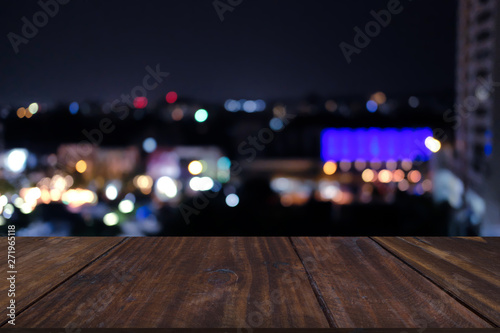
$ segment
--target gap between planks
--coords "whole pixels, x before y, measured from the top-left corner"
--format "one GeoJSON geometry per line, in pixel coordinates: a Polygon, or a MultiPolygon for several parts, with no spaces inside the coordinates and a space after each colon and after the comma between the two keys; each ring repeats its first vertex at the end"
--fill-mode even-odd
{"type": "MultiPolygon", "coordinates": [[[[446,288],[427,276],[417,268],[412,265],[408,262],[407,262],[402,258],[379,242],[373,237],[368,237],[376,244],[402,262],[414,271],[436,286],[449,296],[455,300],[476,315],[485,321],[489,324],[494,328],[500,327],[490,320],[480,312],[475,309],[465,302],[463,301],[457,296],[452,293],[446,288]]],[[[396,237],[401,239],[401,240],[405,241],[404,238],[396,237]]],[[[414,237],[418,240],[420,238],[414,237]]]]}
{"type": "Polygon", "coordinates": [[[300,261],[303,266],[311,287],[316,297],[318,303],[323,312],[324,315],[331,328],[335,328],[339,327],[326,303],[318,286],[312,275],[308,270],[303,260],[292,239],[292,237],[288,237],[289,240],[292,247],[300,261]]]}
{"type": "MultiPolygon", "coordinates": [[[[121,241],[109,248],[99,255],[90,261],[72,274],[69,275],[63,280],[44,293],[22,308],[20,311],[16,312],[16,317],[18,316],[32,306],[37,302],[55,290],[66,282],[73,277],[103,257],[110,253],[114,249],[121,245],[131,237],[125,237],[121,241]]],[[[8,318],[0,323],[0,327],[4,327],[8,322],[8,318]]]]}

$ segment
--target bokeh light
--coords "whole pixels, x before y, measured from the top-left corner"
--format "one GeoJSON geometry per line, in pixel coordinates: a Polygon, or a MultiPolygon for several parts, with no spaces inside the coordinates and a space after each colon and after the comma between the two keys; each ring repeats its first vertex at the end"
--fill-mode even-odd
{"type": "Polygon", "coordinates": [[[326,175],[332,175],[336,172],[337,168],[337,164],[336,163],[332,161],[329,161],[325,163],[323,167],[323,170],[326,175]]]}
{"type": "Polygon", "coordinates": [[[172,91],[166,94],[166,101],[171,104],[176,102],[178,97],[176,92],[172,91]]]}
{"type": "Polygon", "coordinates": [[[236,194],[232,193],[227,196],[225,200],[227,205],[230,207],[236,207],[239,203],[239,198],[236,194]]]}
{"type": "Polygon", "coordinates": [[[421,173],[417,170],[412,170],[414,171],[410,171],[408,175],[408,180],[413,183],[418,183],[421,179],[421,173]]]}
{"type": "Polygon", "coordinates": [[[208,117],[208,112],[204,109],[201,109],[197,110],[194,116],[194,117],[196,121],[201,123],[206,121],[208,117]]]}
{"type": "Polygon", "coordinates": [[[69,110],[72,115],[73,113],[73,115],[78,113],[79,109],[79,104],[76,102],[72,102],[69,106],[69,110]]]}
{"type": "Polygon", "coordinates": [[[77,162],[75,166],[76,171],[80,173],[84,173],[87,169],[87,163],[83,160],[81,160],[77,162]]]}
{"type": "Polygon", "coordinates": [[[203,170],[203,166],[201,162],[196,160],[191,162],[190,162],[188,166],[188,171],[193,175],[199,175],[203,170]]]}
{"type": "Polygon", "coordinates": [[[428,149],[434,153],[438,152],[440,150],[441,146],[441,142],[431,136],[430,136],[425,139],[425,145],[428,149]]]}
{"type": "Polygon", "coordinates": [[[138,109],[143,109],[147,106],[148,102],[147,98],[145,97],[136,97],[133,102],[134,107],[138,109]]]}
{"type": "Polygon", "coordinates": [[[143,148],[145,152],[150,153],[154,152],[155,151],[157,147],[157,143],[155,139],[150,137],[148,138],[146,138],[143,142],[143,148]]]}
{"type": "Polygon", "coordinates": [[[376,173],[372,170],[371,169],[367,169],[362,172],[361,176],[364,182],[370,182],[374,181],[376,177],[376,173]]]}
{"type": "Polygon", "coordinates": [[[369,100],[366,104],[366,108],[368,111],[373,113],[373,112],[377,111],[378,107],[377,103],[375,101],[371,100],[369,100]]]}

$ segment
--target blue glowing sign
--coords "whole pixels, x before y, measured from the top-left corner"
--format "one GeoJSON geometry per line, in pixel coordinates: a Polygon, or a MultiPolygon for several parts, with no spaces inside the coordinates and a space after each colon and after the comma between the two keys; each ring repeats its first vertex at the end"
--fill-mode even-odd
{"type": "Polygon", "coordinates": [[[433,134],[431,128],[360,128],[356,129],[348,128],[330,128],[322,131],[321,136],[321,157],[323,161],[354,161],[358,160],[367,161],[383,161],[394,160],[398,161],[406,159],[411,160],[427,161],[432,153],[425,145],[425,139],[433,134]]]}

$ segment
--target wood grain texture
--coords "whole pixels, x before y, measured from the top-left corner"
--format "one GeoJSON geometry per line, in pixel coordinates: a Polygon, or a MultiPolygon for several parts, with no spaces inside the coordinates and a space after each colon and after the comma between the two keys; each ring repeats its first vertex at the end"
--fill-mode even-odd
{"type": "Polygon", "coordinates": [[[395,257],[369,238],[345,237],[325,238],[293,237],[292,241],[317,287],[318,293],[328,308],[328,312],[336,326],[365,328],[374,327],[383,328],[424,327],[428,328],[475,327],[491,327],[488,323],[395,257]]]}
{"type": "MultiPolygon", "coordinates": [[[[16,306],[18,313],[32,302],[62,282],[73,274],[123,240],[121,237],[111,238],[96,237],[92,238],[62,237],[46,238],[16,237],[16,271],[16,306]]],[[[7,306],[9,300],[7,295],[8,283],[0,283],[1,306],[7,306]]],[[[7,268],[7,259],[5,255],[5,260],[0,260],[0,271],[6,274],[7,268]]],[[[0,248],[7,253],[7,238],[3,236],[0,240],[0,248]]]]}
{"type": "Polygon", "coordinates": [[[18,316],[16,327],[177,327],[255,327],[330,327],[308,281],[303,266],[287,238],[260,238],[184,237],[180,238],[131,238],[101,259],[88,267],[18,316]]]}
{"type": "Polygon", "coordinates": [[[476,237],[472,238],[428,237],[403,237],[399,238],[385,237],[376,237],[375,240],[399,257],[404,260],[417,270],[495,324],[500,327],[500,238],[486,238],[476,237]]]}

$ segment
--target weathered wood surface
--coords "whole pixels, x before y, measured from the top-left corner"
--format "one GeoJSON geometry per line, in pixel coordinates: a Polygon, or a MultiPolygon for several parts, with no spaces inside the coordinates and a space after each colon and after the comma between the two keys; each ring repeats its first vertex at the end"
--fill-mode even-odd
{"type": "Polygon", "coordinates": [[[462,237],[453,238],[449,237],[376,237],[375,240],[448,292],[500,327],[500,238],[462,237]]]}
{"type": "MultiPolygon", "coordinates": [[[[16,287],[15,298],[17,312],[21,311],[33,302],[51,290],[123,240],[119,237],[113,238],[96,237],[92,238],[62,237],[46,238],[16,237],[15,253],[16,287]]],[[[7,238],[3,236],[0,240],[0,248],[5,255],[0,262],[0,271],[6,276],[1,280],[6,281],[8,268],[7,263],[7,238]]],[[[8,305],[9,299],[7,294],[9,283],[2,282],[0,285],[1,305],[3,309],[8,305]]],[[[2,316],[2,323],[6,322],[2,316]]]]}
{"type": "MultiPolygon", "coordinates": [[[[58,328],[85,327],[110,327],[133,328],[145,327],[240,328],[326,328],[331,327],[426,328],[499,327],[500,273],[500,242],[498,238],[394,237],[290,237],[251,238],[239,237],[100,238],[30,238],[18,237],[16,246],[17,268],[16,294],[17,310],[16,327],[58,328]]],[[[1,284],[0,289],[2,303],[6,304],[8,284],[1,284]]],[[[0,270],[8,271],[5,260],[0,263],[0,270]]],[[[7,241],[4,237],[0,242],[1,247],[7,248],[7,241]]],[[[3,320],[3,328],[11,328],[3,320]]]]}
{"type": "Polygon", "coordinates": [[[219,237],[197,238],[135,238],[129,239],[83,270],[18,316],[16,327],[218,327],[330,327],[317,301],[301,262],[292,247],[288,238],[223,238],[219,237]]]}
{"type": "Polygon", "coordinates": [[[328,308],[327,314],[337,327],[394,327],[417,327],[428,328],[451,327],[492,327],[487,322],[447,294],[437,286],[392,255],[369,238],[346,237],[326,238],[302,237],[292,237],[293,242],[310,275],[320,299],[328,308]]]}

